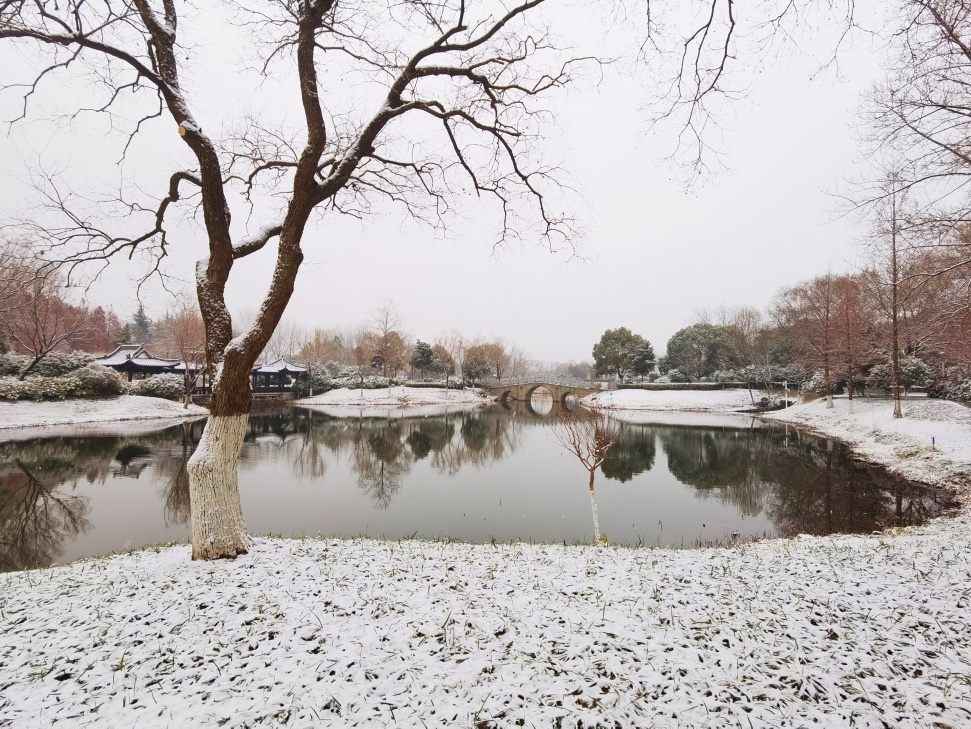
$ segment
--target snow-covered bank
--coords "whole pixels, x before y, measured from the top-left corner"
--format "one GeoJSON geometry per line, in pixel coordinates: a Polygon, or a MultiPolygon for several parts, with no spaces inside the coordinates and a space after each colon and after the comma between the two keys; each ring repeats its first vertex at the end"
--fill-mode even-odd
{"type": "Polygon", "coordinates": [[[456,390],[441,388],[411,388],[396,386],[389,388],[366,390],[342,388],[296,401],[294,405],[337,417],[378,417],[397,418],[444,414],[448,412],[473,409],[493,403],[494,399],[472,390],[456,390]]]}
{"type": "Polygon", "coordinates": [[[834,407],[828,410],[823,399],[797,405],[787,409],[765,414],[764,418],[792,423],[850,444],[855,453],[866,460],[883,465],[909,479],[964,491],[971,486],[971,409],[950,401],[922,398],[907,399],[903,403],[904,418],[892,418],[892,401],[884,399],[854,399],[852,414],[849,399],[834,398],[834,407]]]}
{"type": "MultiPolygon", "coordinates": [[[[848,443],[860,458],[886,467],[909,479],[948,488],[961,495],[971,487],[971,409],[950,401],[922,398],[904,400],[904,419],[892,418],[892,403],[886,399],[859,398],[854,400],[852,414],[847,397],[834,398],[834,408],[827,409],[822,399],[759,415],[766,420],[790,423],[848,443]]],[[[741,415],[728,415],[751,409],[751,400],[747,390],[698,391],[661,391],[622,390],[594,394],[581,400],[587,406],[614,409],[620,418],[633,423],[740,426],[741,415]],[[689,416],[701,412],[705,416],[689,416]]]]}
{"type": "Polygon", "coordinates": [[[24,437],[54,437],[50,429],[54,426],[103,426],[114,422],[144,420],[167,421],[171,424],[208,415],[208,410],[192,404],[186,409],[182,404],[158,398],[131,395],[112,398],[36,402],[30,401],[0,402],[0,440],[20,439],[24,437]]]}
{"type": "MultiPolygon", "coordinates": [[[[630,389],[632,390],[618,390],[596,393],[582,399],[582,403],[591,407],[625,410],[706,412],[735,412],[752,409],[752,399],[748,390],[731,389],[727,390],[703,391],[680,390],[660,391],[630,389]]],[[[754,390],[753,395],[757,401],[762,394],[754,390]]]]}
{"type": "Polygon", "coordinates": [[[251,553],[232,562],[190,563],[188,546],[172,547],[0,577],[0,726],[252,726],[256,724],[413,727],[614,726],[629,727],[968,726],[971,721],[971,621],[967,621],[967,575],[971,565],[971,523],[964,517],[891,536],[815,538],[770,541],[731,549],[677,550],[373,541],[257,540],[251,553]]]}

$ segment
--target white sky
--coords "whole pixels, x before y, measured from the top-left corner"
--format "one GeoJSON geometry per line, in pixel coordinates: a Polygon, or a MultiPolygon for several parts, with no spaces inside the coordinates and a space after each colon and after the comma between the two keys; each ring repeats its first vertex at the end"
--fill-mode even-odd
{"type": "MultiPolygon", "coordinates": [[[[865,229],[862,221],[835,216],[836,202],[827,192],[861,171],[854,124],[860,95],[880,74],[873,56],[858,48],[841,56],[843,77],[809,81],[817,65],[809,58],[796,58],[791,64],[773,63],[753,77],[750,92],[726,121],[725,152],[730,171],[688,192],[661,156],[670,149],[670,137],[648,134],[642,85],[619,68],[609,70],[598,90],[575,90],[559,101],[555,126],[549,128],[549,145],[563,160],[585,203],[575,211],[583,233],[579,242],[586,260],[569,262],[535,244],[494,256],[481,211],[469,200],[447,240],[405,221],[396,210],[359,222],[328,217],[309,226],[305,239],[306,260],[287,317],[307,326],[356,327],[382,301],[390,298],[404,316],[411,336],[429,341],[452,327],[468,335],[501,336],[542,360],[590,359],[590,349],[605,329],[626,326],[648,338],[660,355],[669,336],[691,321],[694,310],[724,303],[766,306],[778,288],[826,271],[850,269],[865,229]]],[[[110,138],[103,122],[81,121],[59,131],[45,121],[22,125],[0,140],[0,216],[30,215],[32,196],[28,184],[33,169],[65,169],[93,190],[116,184],[115,155],[102,149],[110,138]]],[[[229,62],[213,63],[193,78],[205,128],[217,126],[242,107],[235,98],[244,92],[229,62]]],[[[154,191],[173,169],[170,157],[181,153],[170,120],[151,126],[125,168],[154,191]]],[[[256,309],[272,264],[265,252],[238,263],[227,294],[232,310],[256,309]]],[[[117,264],[89,291],[88,302],[110,305],[123,320],[137,307],[130,265],[117,264]]],[[[199,233],[189,230],[173,248],[168,273],[187,282],[201,254],[199,233]]],[[[148,315],[159,317],[172,302],[158,289],[143,292],[148,315]]],[[[71,93],[52,83],[45,101],[69,107],[71,93]]],[[[23,59],[0,51],[0,68],[23,68],[23,59]]],[[[0,113],[9,118],[13,98],[0,96],[0,113]]],[[[257,212],[254,225],[270,221],[257,212]]]]}

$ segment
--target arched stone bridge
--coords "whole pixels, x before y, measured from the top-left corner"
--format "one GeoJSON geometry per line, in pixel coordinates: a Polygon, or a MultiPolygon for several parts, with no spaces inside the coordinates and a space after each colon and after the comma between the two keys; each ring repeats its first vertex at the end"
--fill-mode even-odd
{"type": "Polygon", "coordinates": [[[527,402],[538,388],[542,387],[551,393],[555,401],[565,405],[570,396],[581,398],[596,392],[600,392],[600,388],[590,387],[591,383],[585,380],[573,378],[541,377],[535,377],[511,378],[500,383],[482,386],[483,390],[498,398],[500,402],[514,399],[527,402]]]}

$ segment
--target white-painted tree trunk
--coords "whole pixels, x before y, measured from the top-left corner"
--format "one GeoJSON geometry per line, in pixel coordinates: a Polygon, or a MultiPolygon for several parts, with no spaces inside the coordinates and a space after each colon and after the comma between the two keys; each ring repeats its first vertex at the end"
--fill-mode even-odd
{"type": "Polygon", "coordinates": [[[192,559],[208,559],[233,558],[248,551],[248,537],[239,494],[237,464],[248,422],[248,415],[242,414],[229,416],[212,415],[208,420],[199,445],[187,465],[190,483],[192,559]]]}
{"type": "Polygon", "coordinates": [[[597,506],[595,499],[595,493],[592,485],[589,490],[594,531],[594,543],[599,543],[601,539],[597,506]]]}

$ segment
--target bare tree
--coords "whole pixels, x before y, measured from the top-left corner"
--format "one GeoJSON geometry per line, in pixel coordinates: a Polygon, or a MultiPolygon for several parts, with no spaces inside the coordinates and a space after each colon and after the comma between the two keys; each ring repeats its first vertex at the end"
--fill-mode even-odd
{"type": "Polygon", "coordinates": [[[299,346],[298,362],[309,369],[310,383],[309,395],[313,397],[314,378],[323,372],[325,364],[330,361],[340,361],[342,356],[344,347],[338,335],[332,332],[323,330],[319,328],[315,328],[312,334],[299,346]]]}
{"type": "Polygon", "coordinates": [[[837,295],[834,275],[828,274],[814,278],[808,282],[783,289],[776,297],[773,307],[773,315],[778,325],[786,331],[794,346],[797,360],[802,364],[815,370],[821,370],[826,394],[826,408],[833,408],[833,390],[837,353],[839,349],[837,318],[838,312],[837,295]]]}
{"type": "Polygon", "coordinates": [[[393,376],[403,364],[404,346],[404,318],[391,300],[385,300],[370,314],[370,325],[379,338],[376,354],[377,366],[380,366],[384,377],[393,376]]]}
{"type": "Polygon", "coordinates": [[[873,276],[868,279],[873,284],[870,291],[885,324],[878,331],[878,345],[889,354],[891,369],[891,388],[894,405],[893,418],[902,418],[901,395],[900,357],[905,330],[904,306],[909,294],[910,287],[905,279],[905,272],[913,251],[906,243],[906,232],[909,228],[907,191],[902,175],[890,171],[884,181],[885,196],[876,210],[874,230],[869,244],[873,276]]]}
{"type": "Polygon", "coordinates": [[[868,319],[864,311],[863,294],[860,277],[848,276],[839,276],[834,281],[836,304],[835,328],[838,345],[836,351],[836,372],[846,380],[850,414],[854,411],[854,397],[855,383],[860,376],[859,367],[864,364],[870,353],[867,339],[868,319]]]}
{"type": "Polygon", "coordinates": [[[594,542],[601,542],[599,521],[594,489],[595,473],[600,468],[614,444],[618,442],[624,430],[624,424],[607,411],[601,410],[589,411],[583,408],[577,408],[573,411],[563,410],[558,418],[551,423],[552,432],[558,443],[576,457],[588,472],[589,476],[588,482],[594,530],[594,542]]]}
{"type": "Polygon", "coordinates": [[[277,326],[262,352],[262,356],[265,361],[270,362],[285,358],[293,357],[300,350],[301,344],[307,339],[307,334],[303,326],[287,318],[283,318],[277,326]]]}
{"type": "Polygon", "coordinates": [[[362,397],[363,393],[364,378],[367,371],[372,365],[374,358],[379,346],[379,337],[375,332],[363,327],[354,334],[353,343],[350,348],[351,354],[359,376],[362,397]]]}
{"type": "Polygon", "coordinates": [[[315,211],[363,215],[380,199],[400,204],[409,215],[443,224],[451,192],[465,185],[498,205],[502,241],[522,227],[524,209],[551,245],[570,244],[570,227],[550,208],[551,170],[530,159],[530,141],[542,122],[537,101],[569,82],[574,65],[541,30],[528,28],[527,20],[544,0],[522,0],[505,7],[482,3],[414,1],[391,6],[362,0],[345,4],[329,0],[274,0],[251,7],[244,3],[225,7],[264,53],[251,59],[265,70],[279,62],[296,71],[303,125],[293,134],[252,122],[238,134],[219,140],[204,131],[181,78],[200,72],[193,59],[198,48],[180,43],[180,27],[201,25],[208,8],[178,5],[174,0],[7,0],[0,5],[0,40],[31,50],[36,61],[34,79],[24,86],[25,115],[39,83],[51,74],[89,69],[87,94],[101,96],[94,106],[123,126],[120,100],[144,110],[130,134],[147,133],[144,122],[162,114],[172,119],[192,161],[188,167],[173,169],[167,189],[154,204],[119,200],[134,225],[145,219],[145,227],[137,233],[105,230],[94,221],[106,218],[75,207],[71,194],[52,183],[47,197],[61,214],[60,222],[33,231],[53,255],[72,267],[89,261],[102,266],[116,255],[152,255],[156,271],[173,241],[168,234],[169,212],[188,195],[199,205],[207,250],[197,265],[197,295],[206,330],[206,361],[215,376],[210,419],[190,463],[193,559],[230,558],[247,551],[248,538],[239,498],[236,468],[251,402],[250,371],[282,318],[302,261],[304,232],[315,211]],[[252,325],[236,338],[224,294],[236,261],[264,250],[276,250],[271,282],[252,325]],[[382,97],[375,110],[357,118],[339,108],[340,88],[322,84],[322,69],[335,68],[329,85],[344,77],[357,90],[364,79],[382,97]],[[257,205],[266,192],[281,202],[267,223],[248,236],[233,235],[230,199],[257,205]],[[408,145],[407,139],[417,131],[405,121],[418,117],[442,143],[408,145]]]}
{"type": "Polygon", "coordinates": [[[19,374],[19,379],[23,380],[46,356],[81,332],[87,318],[87,313],[84,309],[72,306],[60,298],[57,291],[60,277],[52,273],[46,273],[36,267],[23,273],[30,277],[18,286],[8,300],[8,309],[0,325],[10,341],[32,358],[19,374]]]}
{"type": "Polygon", "coordinates": [[[516,345],[512,345],[508,351],[509,362],[507,370],[510,377],[519,377],[523,376],[529,372],[532,364],[532,359],[530,355],[516,345]]]}
{"type": "Polygon", "coordinates": [[[198,309],[193,306],[187,305],[169,313],[156,324],[156,345],[163,356],[177,358],[185,368],[183,376],[184,388],[184,404],[187,408],[191,400],[197,377],[203,365],[206,339],[205,326],[198,309]]]}
{"type": "Polygon", "coordinates": [[[497,337],[494,339],[484,344],[484,352],[490,364],[493,374],[497,381],[501,381],[503,376],[508,374],[510,359],[506,344],[503,339],[497,337]]]}

